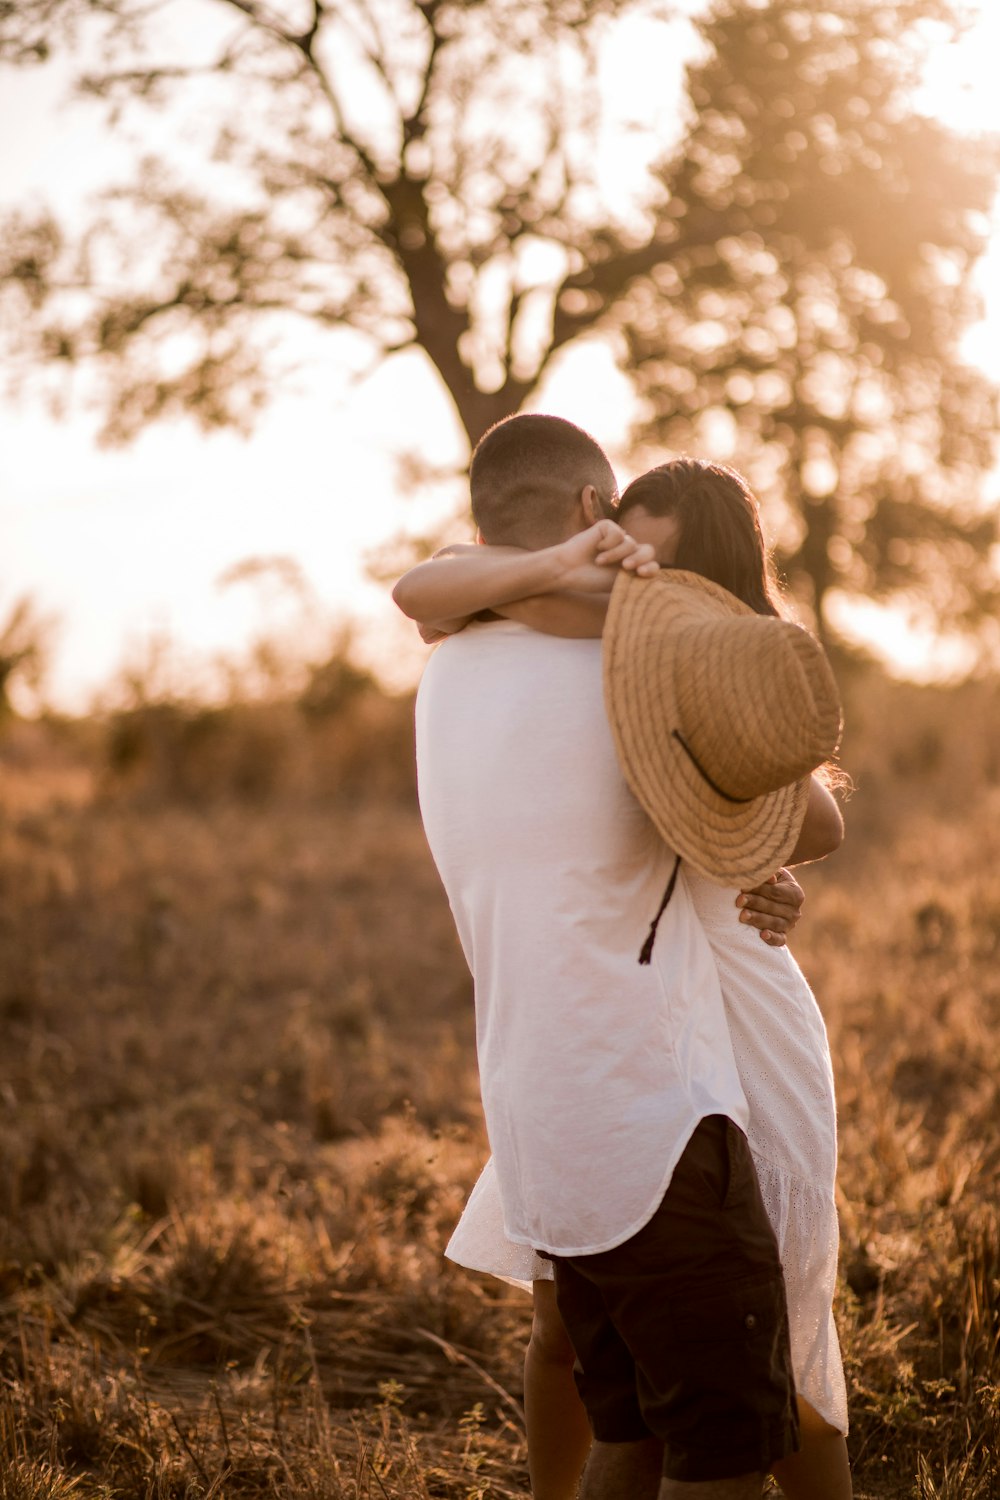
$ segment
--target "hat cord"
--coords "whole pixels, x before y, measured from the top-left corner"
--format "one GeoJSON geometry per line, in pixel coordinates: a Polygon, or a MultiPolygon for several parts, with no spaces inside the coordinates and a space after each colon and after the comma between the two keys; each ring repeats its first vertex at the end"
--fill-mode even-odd
{"type": "Polygon", "coordinates": [[[650,963],[659,921],[671,898],[674,891],[681,859],[678,853],[664,894],[656,914],[651,922],[649,932],[641,949],[638,961],[642,966],[650,963]]]}
{"type": "Polygon", "coordinates": [[[738,798],[727,793],[715,782],[702,766],[692,750],[678,730],[674,729],[671,733],[672,737],[676,739],[688,756],[697,771],[713,792],[731,804],[746,804],[756,800],[752,797],[746,798],[738,798]]]}

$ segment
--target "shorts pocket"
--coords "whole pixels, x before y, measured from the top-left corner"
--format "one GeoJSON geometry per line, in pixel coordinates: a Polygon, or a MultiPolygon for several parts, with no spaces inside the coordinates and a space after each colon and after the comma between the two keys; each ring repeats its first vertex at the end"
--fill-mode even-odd
{"type": "Polygon", "coordinates": [[[650,1429],[666,1439],[673,1468],[664,1472],[688,1480],[726,1477],[768,1466],[772,1457],[782,1457],[795,1446],[794,1392],[783,1282],[779,1277],[691,1287],[685,1300],[672,1306],[645,1337],[636,1362],[643,1415],[650,1429]],[[718,1467],[720,1438],[734,1462],[732,1470],[718,1467]]]}
{"type": "Polygon", "coordinates": [[[756,1196],[758,1189],[756,1171],[746,1136],[732,1121],[727,1119],[725,1135],[726,1175],[726,1187],[721,1206],[724,1210],[744,1204],[750,1196],[756,1196]]]}
{"type": "Polygon", "coordinates": [[[669,1317],[669,1332],[678,1342],[699,1344],[707,1351],[721,1346],[770,1349],[783,1336],[787,1323],[784,1282],[772,1279],[767,1281],[733,1285],[690,1300],[683,1308],[673,1309],[669,1317]]]}

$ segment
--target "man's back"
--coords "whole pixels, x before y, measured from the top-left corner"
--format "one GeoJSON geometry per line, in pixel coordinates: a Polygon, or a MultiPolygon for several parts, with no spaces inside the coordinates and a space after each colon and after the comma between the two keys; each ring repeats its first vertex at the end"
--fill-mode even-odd
{"type": "Polygon", "coordinates": [[[630,1236],[653,1213],[691,1129],[704,1114],[723,1113],[743,1124],[745,1113],[711,954],[681,880],[660,925],[651,966],[639,966],[637,956],[674,861],[632,796],[618,771],[603,705],[599,642],[546,637],[509,622],[473,626],[440,647],[426,668],[417,706],[418,781],[425,827],[476,983],[477,1031],[484,1106],[510,1238],[564,1255],[601,1250],[630,1236]]]}

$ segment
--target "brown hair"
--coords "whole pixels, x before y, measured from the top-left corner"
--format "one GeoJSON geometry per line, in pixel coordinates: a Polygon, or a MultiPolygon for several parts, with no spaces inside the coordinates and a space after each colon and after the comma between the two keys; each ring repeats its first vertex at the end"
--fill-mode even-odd
{"type": "Polygon", "coordinates": [[[680,524],[680,537],[673,566],[700,574],[723,587],[758,613],[780,617],[787,614],[762,533],[758,503],[745,479],[730,467],[683,456],[652,469],[633,481],[624,491],[617,515],[620,521],[633,506],[640,506],[653,516],[675,516],[680,524]]]}
{"type": "Polygon", "coordinates": [[[592,484],[609,513],[617,497],[617,485],[608,459],[595,439],[577,425],[558,417],[541,414],[516,414],[492,426],[480,440],[472,456],[470,482],[473,517],[485,541],[535,547],[563,538],[582,490],[592,484]]]}

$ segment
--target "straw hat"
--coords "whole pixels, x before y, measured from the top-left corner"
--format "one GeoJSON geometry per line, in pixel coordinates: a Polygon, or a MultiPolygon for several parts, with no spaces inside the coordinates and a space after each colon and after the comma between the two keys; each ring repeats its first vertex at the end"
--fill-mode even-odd
{"type": "Polygon", "coordinates": [[[618,758],[626,780],[666,843],[703,875],[719,884],[749,887],[762,882],[788,859],[801,830],[809,794],[808,774],[836,752],[841,726],[840,698],[824,651],[808,633],[790,622],[757,614],[721,587],[691,572],[668,570],[646,579],[622,572],[614,583],[604,633],[604,694],[618,758]]]}

